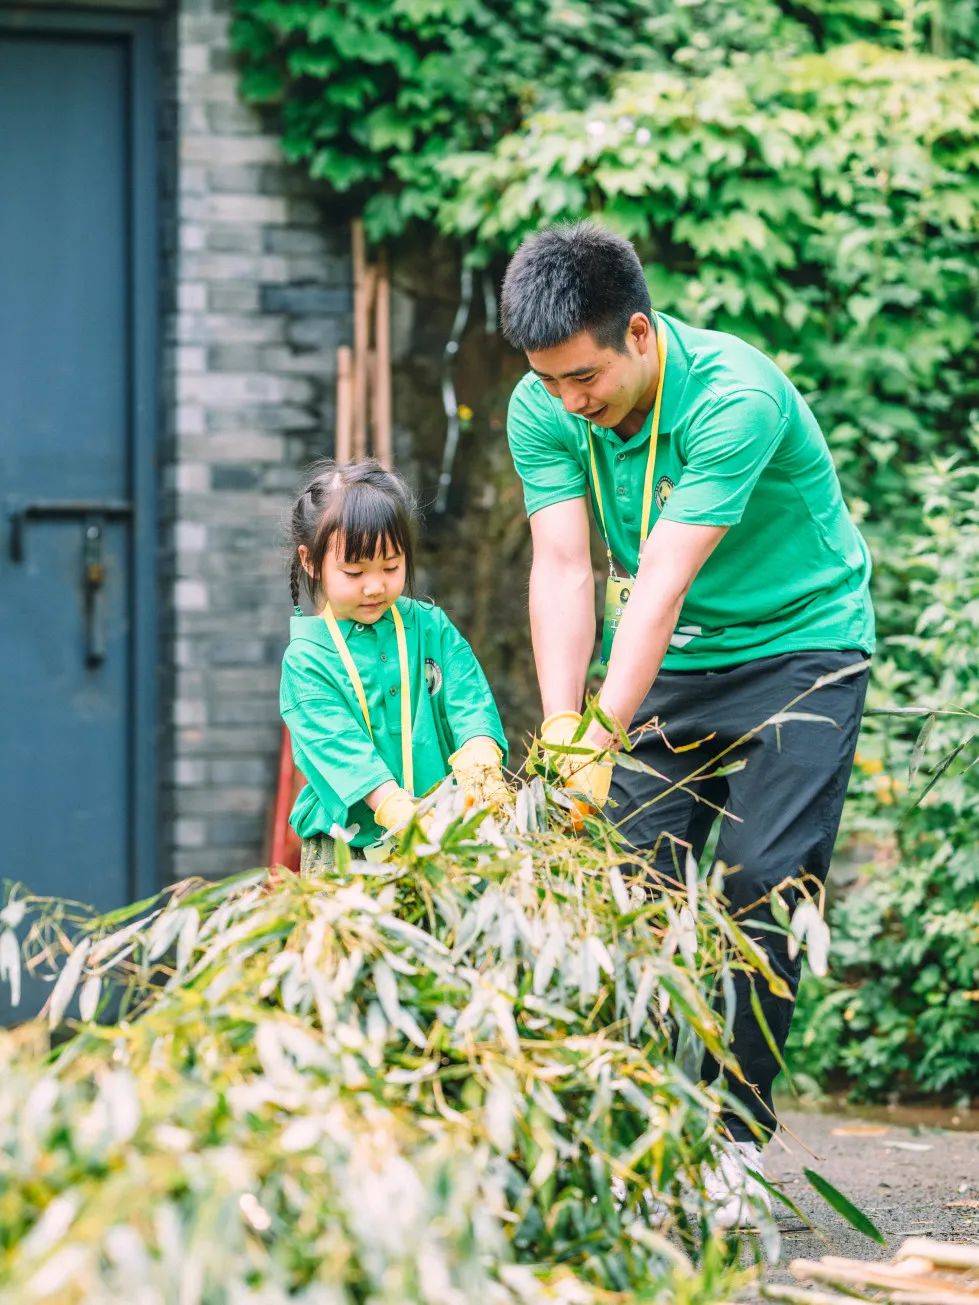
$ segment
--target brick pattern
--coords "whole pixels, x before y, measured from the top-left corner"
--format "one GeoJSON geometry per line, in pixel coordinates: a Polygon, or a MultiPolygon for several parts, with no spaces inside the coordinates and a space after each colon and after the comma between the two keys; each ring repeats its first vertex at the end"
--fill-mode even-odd
{"type": "Polygon", "coordinates": [[[162,860],[164,876],[219,875],[260,863],[275,772],[279,734],[278,667],[290,615],[284,525],[293,487],[302,463],[332,449],[336,347],[349,340],[351,293],[347,230],[312,184],[281,158],[278,138],[255,111],[239,102],[229,46],[229,14],[221,0],[181,0],[168,22],[164,51],[163,144],[165,345],[161,467],[163,611],[162,860]]]}

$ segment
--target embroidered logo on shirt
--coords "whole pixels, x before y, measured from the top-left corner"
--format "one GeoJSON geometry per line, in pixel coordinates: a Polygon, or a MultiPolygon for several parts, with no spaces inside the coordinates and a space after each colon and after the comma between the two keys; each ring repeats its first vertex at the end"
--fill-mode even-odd
{"type": "Polygon", "coordinates": [[[425,665],[425,672],[426,682],[429,694],[433,696],[441,690],[443,682],[443,677],[441,668],[437,662],[431,658],[426,658],[425,665]]]}
{"type": "Polygon", "coordinates": [[[664,475],[660,477],[655,486],[655,500],[657,508],[661,511],[672,492],[675,487],[674,481],[669,477],[664,475]]]}

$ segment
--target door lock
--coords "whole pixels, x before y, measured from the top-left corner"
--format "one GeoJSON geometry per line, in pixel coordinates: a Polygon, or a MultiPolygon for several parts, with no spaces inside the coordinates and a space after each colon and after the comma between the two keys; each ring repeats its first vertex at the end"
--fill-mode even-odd
{"type": "Polygon", "coordinates": [[[104,525],[107,520],[129,520],[133,514],[132,503],[112,500],[94,501],[48,500],[29,503],[9,513],[10,534],[9,549],[11,560],[17,563],[23,562],[25,525],[28,520],[80,518],[84,524],[82,560],[82,578],[85,637],[85,662],[88,667],[97,667],[105,661],[106,645],[103,605],[103,591],[106,575],[103,553],[103,539],[104,525]]]}

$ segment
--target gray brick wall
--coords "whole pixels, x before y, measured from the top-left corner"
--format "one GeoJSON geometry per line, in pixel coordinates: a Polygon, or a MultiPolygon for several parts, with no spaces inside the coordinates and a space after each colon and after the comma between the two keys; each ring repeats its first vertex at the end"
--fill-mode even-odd
{"type": "Polygon", "coordinates": [[[239,103],[230,52],[228,9],[220,0],[182,0],[168,21],[165,44],[163,135],[165,342],[161,472],[163,612],[162,862],[166,876],[227,873],[259,862],[274,782],[279,732],[277,701],[278,664],[290,616],[282,522],[300,466],[311,457],[332,450],[336,345],[349,340],[351,297],[347,230],[308,181],[281,160],[278,139],[255,111],[239,103]]]}

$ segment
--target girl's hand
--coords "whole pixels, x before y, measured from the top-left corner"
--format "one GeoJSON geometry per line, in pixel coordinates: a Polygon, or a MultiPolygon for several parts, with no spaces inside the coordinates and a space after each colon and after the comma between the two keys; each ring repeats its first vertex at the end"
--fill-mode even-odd
{"type": "MultiPolygon", "coordinates": [[[[393,783],[384,786],[384,795],[373,810],[376,823],[386,830],[397,830],[406,826],[415,815],[419,803],[408,791],[393,783]]],[[[423,833],[425,832],[425,816],[421,821],[423,833]]]]}
{"type": "Polygon", "coordinates": [[[453,774],[460,789],[474,806],[496,808],[510,800],[511,795],[502,773],[502,752],[494,740],[488,737],[477,737],[468,741],[449,758],[453,774]]]}

